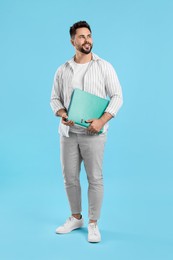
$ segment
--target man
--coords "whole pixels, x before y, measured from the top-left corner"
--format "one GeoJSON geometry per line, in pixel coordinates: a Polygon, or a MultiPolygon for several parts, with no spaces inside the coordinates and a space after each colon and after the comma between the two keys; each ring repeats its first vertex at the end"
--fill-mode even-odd
{"type": "Polygon", "coordinates": [[[83,226],[84,222],[81,214],[82,210],[81,205],[81,190],[79,177],[81,162],[83,161],[87,175],[88,183],[89,222],[88,227],[88,242],[97,242],[101,241],[101,235],[99,230],[97,221],[100,217],[101,208],[103,196],[103,184],[102,165],[104,149],[109,120],[116,115],[122,104],[122,93],[120,84],[115,71],[111,64],[91,52],[93,45],[92,35],[91,29],[88,23],[83,20],[74,24],[70,29],[71,42],[74,47],[75,51],[74,57],[63,65],[59,67],[55,74],[51,97],[51,107],[56,116],[61,117],[60,127],[59,125],[61,162],[65,186],[71,210],[71,215],[64,224],[56,229],[56,233],[67,233],[83,226]],[[73,121],[68,120],[68,109],[72,92],[74,88],[78,88],[103,98],[109,96],[110,102],[102,117],[98,119],[88,118],[90,125],[87,129],[75,125],[73,121]],[[103,127],[103,134],[98,133],[103,127]]]}

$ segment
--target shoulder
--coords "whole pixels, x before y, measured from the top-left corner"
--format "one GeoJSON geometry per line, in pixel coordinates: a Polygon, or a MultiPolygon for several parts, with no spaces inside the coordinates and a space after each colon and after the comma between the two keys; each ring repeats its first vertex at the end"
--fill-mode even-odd
{"type": "Polygon", "coordinates": [[[99,57],[98,55],[94,54],[93,53],[93,57],[97,64],[103,67],[103,69],[105,69],[108,70],[106,69],[114,70],[114,68],[112,64],[104,59],[99,57]]]}
{"type": "Polygon", "coordinates": [[[62,75],[64,72],[65,71],[69,69],[70,69],[70,65],[69,62],[71,61],[68,61],[58,67],[55,73],[55,77],[58,77],[62,76],[62,75]]]}
{"type": "Polygon", "coordinates": [[[58,74],[62,73],[68,66],[68,62],[67,62],[63,64],[58,67],[55,73],[58,74]]]}
{"type": "Polygon", "coordinates": [[[103,67],[105,70],[114,70],[114,69],[113,65],[109,62],[103,59],[99,60],[99,62],[103,67]]]}
{"type": "Polygon", "coordinates": [[[106,77],[109,76],[107,77],[113,76],[117,73],[116,72],[112,64],[109,62],[103,59],[98,60],[98,63],[101,68],[102,71],[106,77]]]}

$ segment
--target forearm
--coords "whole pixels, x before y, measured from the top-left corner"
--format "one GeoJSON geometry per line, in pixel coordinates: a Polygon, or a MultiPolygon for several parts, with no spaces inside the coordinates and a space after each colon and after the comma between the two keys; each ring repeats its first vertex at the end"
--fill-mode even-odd
{"type": "Polygon", "coordinates": [[[106,112],[110,114],[111,114],[114,118],[122,105],[123,101],[122,94],[120,95],[115,95],[111,97],[110,102],[108,106],[105,111],[106,112]]]}
{"type": "Polygon", "coordinates": [[[105,112],[100,119],[102,122],[104,126],[113,116],[109,113],[107,112],[105,112]]]}

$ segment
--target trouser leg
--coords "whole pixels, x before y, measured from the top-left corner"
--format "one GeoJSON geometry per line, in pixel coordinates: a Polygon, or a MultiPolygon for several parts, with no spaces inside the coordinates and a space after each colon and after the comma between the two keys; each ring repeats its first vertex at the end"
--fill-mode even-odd
{"type": "Polygon", "coordinates": [[[64,177],[64,182],[66,191],[70,206],[72,214],[76,214],[81,212],[82,211],[81,204],[81,190],[79,177],[80,173],[80,168],[82,159],[77,141],[77,135],[75,134],[70,134],[70,137],[61,137],[60,140],[61,161],[63,175],[64,177]]]}
{"type": "Polygon", "coordinates": [[[81,152],[82,157],[84,161],[84,165],[86,170],[89,186],[88,187],[88,196],[89,210],[88,214],[90,219],[94,220],[98,220],[100,216],[101,206],[102,206],[103,192],[103,179],[102,168],[103,160],[104,148],[106,140],[106,135],[102,135],[94,136],[89,135],[87,136],[80,136],[80,140],[79,145],[81,152]]]}

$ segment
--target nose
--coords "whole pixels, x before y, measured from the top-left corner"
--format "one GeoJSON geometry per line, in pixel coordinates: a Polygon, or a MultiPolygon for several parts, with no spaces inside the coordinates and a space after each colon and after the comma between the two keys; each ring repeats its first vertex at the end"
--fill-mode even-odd
{"type": "Polygon", "coordinates": [[[85,44],[91,44],[91,41],[86,38],[85,39],[85,44]]]}

